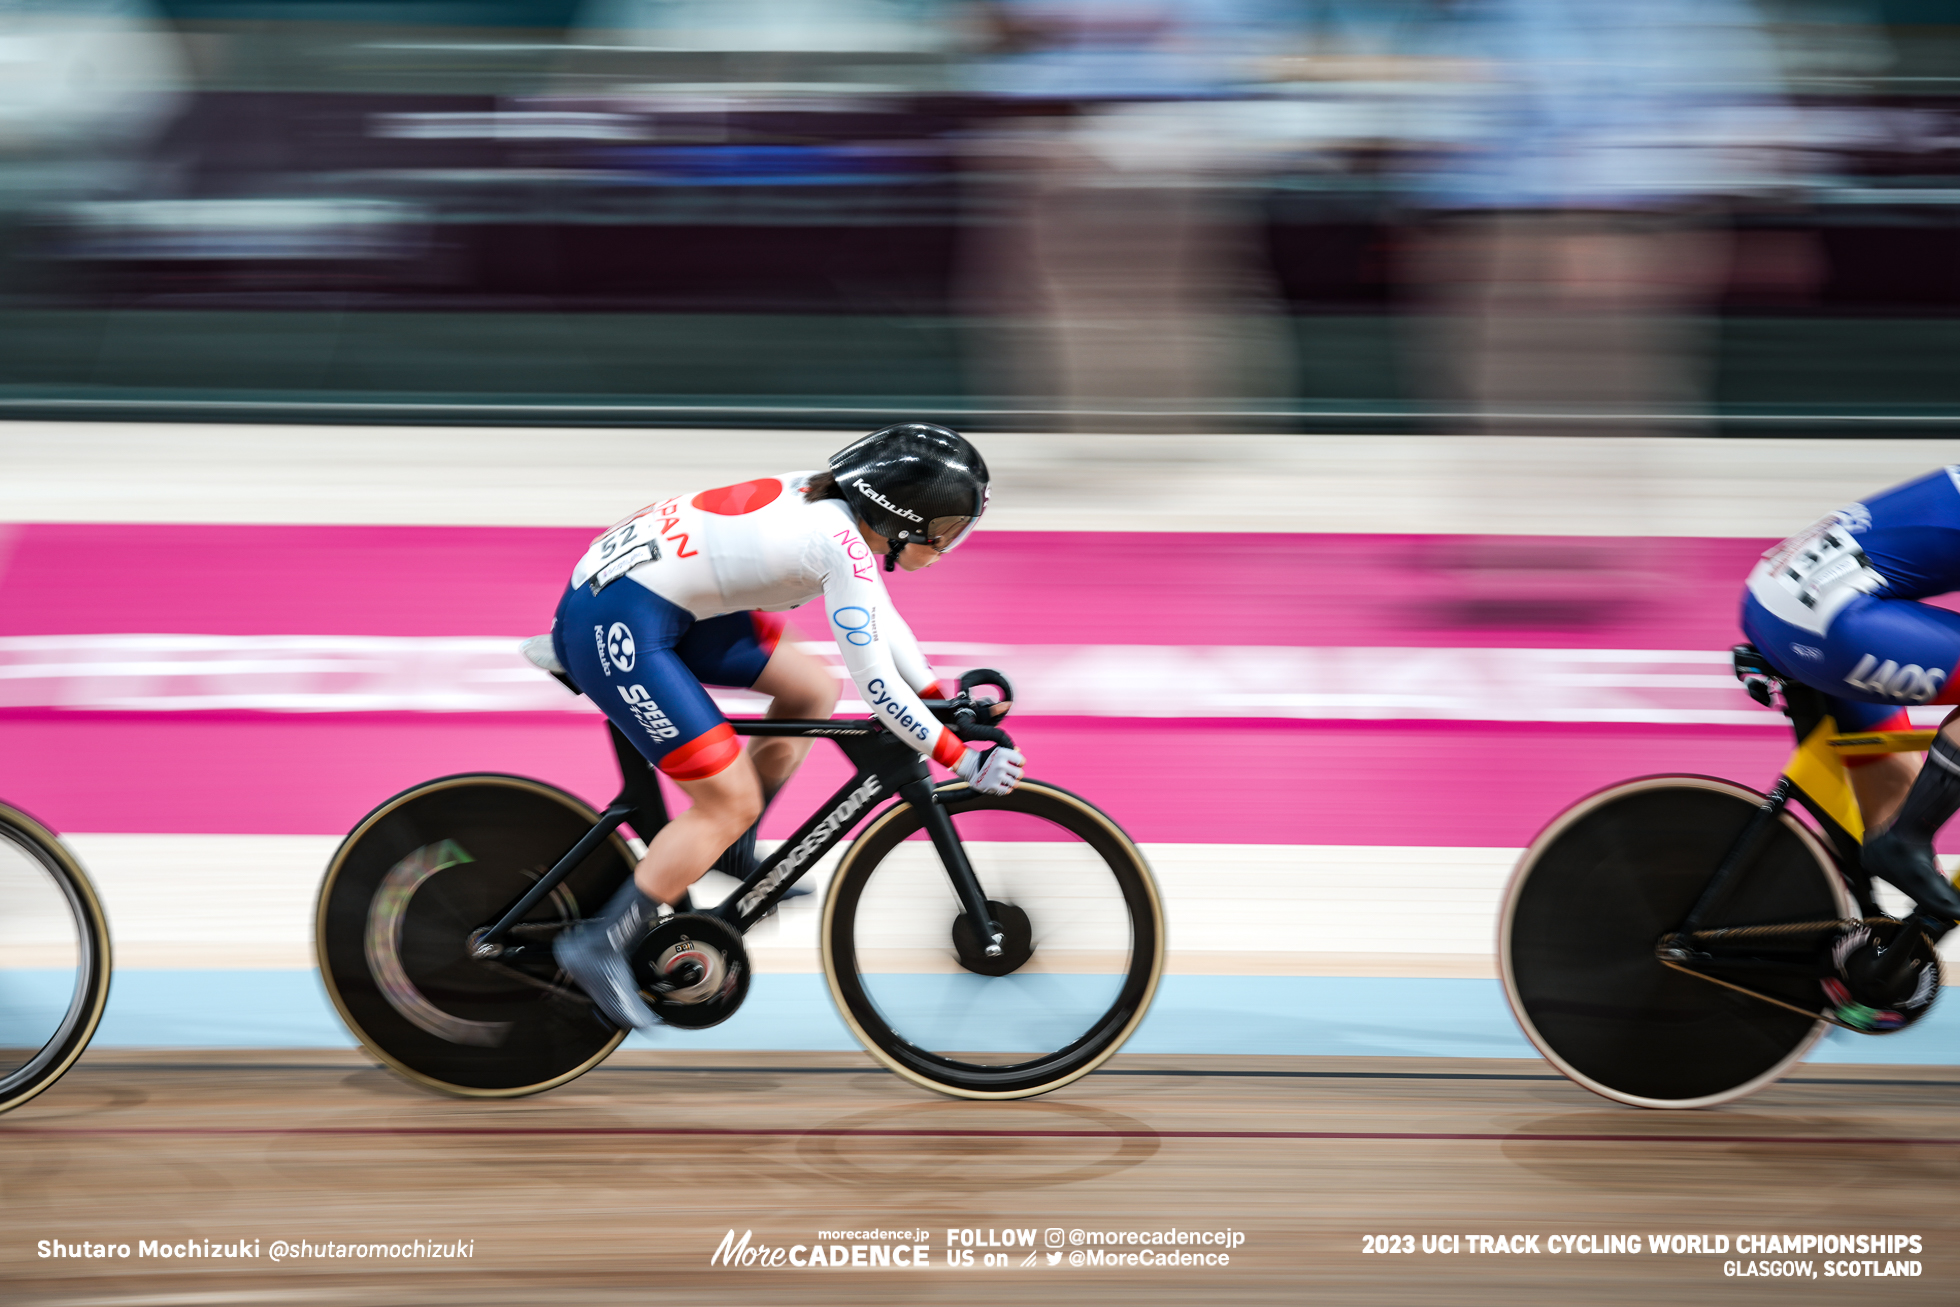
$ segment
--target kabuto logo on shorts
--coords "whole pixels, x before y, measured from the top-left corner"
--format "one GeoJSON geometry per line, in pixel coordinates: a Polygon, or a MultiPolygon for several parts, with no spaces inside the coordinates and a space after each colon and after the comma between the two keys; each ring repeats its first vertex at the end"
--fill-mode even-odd
{"type": "Polygon", "coordinates": [[[608,629],[606,641],[606,651],[612,663],[622,672],[631,672],[636,660],[636,647],[633,634],[623,622],[615,622],[608,629]]]}
{"type": "Polygon", "coordinates": [[[1881,663],[1874,655],[1866,654],[1844,679],[1847,685],[1892,699],[1912,703],[1925,703],[1939,693],[1949,675],[1946,670],[1937,668],[1927,669],[1914,664],[1902,666],[1890,659],[1881,663]]]}

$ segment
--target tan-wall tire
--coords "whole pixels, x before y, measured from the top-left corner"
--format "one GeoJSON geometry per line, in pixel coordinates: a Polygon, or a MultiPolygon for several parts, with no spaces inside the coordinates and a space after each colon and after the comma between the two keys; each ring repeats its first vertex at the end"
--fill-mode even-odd
{"type": "MultiPolygon", "coordinates": [[[[330,904],[338,880],[363,838],[390,816],[417,799],[466,786],[499,786],[556,802],[588,826],[598,824],[599,814],[578,798],[558,788],[524,777],[488,773],[458,775],[429,781],[395,795],[366,816],[342,842],[331,858],[315,902],[315,947],[320,979],[338,1014],[365,1051],[390,1070],[423,1087],[464,1098],[512,1098],[541,1093],[567,1083],[599,1064],[625,1039],[627,1032],[619,1029],[597,1051],[574,1066],[523,1084],[489,1087],[462,1084],[420,1071],[394,1054],[357,1018],[328,965],[330,904]]],[[[635,860],[624,839],[615,832],[607,844],[630,870],[635,860]]]]}
{"type": "MultiPolygon", "coordinates": [[[[1135,877],[1147,946],[1134,952],[1129,970],[1130,984],[1141,987],[1132,1011],[1091,1054],[1035,1082],[991,1089],[982,1081],[953,1082],[935,1077],[929,1069],[907,1063],[886,1048],[880,1035],[855,1013],[840,959],[847,943],[839,906],[855,902],[854,895],[896,841],[895,832],[918,819],[910,803],[900,802],[884,810],[858,835],[842,859],[826,895],[819,932],[821,959],[832,1001],[848,1029],[875,1059],[899,1076],[920,1087],[949,1096],[979,1100],[1016,1099],[1051,1092],[1093,1072],[1118,1051],[1145,1018],[1163,975],[1166,933],[1161,894],[1141,852],[1116,823],[1085,800],[1058,787],[1030,779],[1000,800],[979,800],[982,804],[1006,803],[1018,797],[1039,803],[1082,824],[1077,834],[1092,833],[1107,866],[1121,866],[1135,877]]],[[[965,782],[949,782],[939,787],[941,794],[967,790],[965,782]]]]}
{"type": "Polygon", "coordinates": [[[39,1054],[0,1082],[0,1112],[11,1110],[37,1097],[59,1080],[87,1048],[106,1011],[114,971],[109,923],[99,896],[81,863],[52,831],[22,811],[0,803],[0,838],[7,838],[29,852],[59,884],[76,915],[82,953],[82,978],[55,1038],[39,1054]]]}
{"type": "MultiPolygon", "coordinates": [[[[1509,1007],[1531,1044],[1568,1078],[1604,1098],[1633,1106],[1658,1109],[1688,1109],[1715,1106],[1748,1096],[1788,1073],[1821,1038],[1829,1023],[1817,1019],[1771,1066],[1716,1092],[1673,1098],[1629,1092],[1577,1067],[1533,1020],[1521,987],[1516,963],[1518,910],[1534,872],[1567,835],[1590,817],[1630,797],[1671,790],[1704,792],[1726,796],[1754,808],[1764,802],[1764,795],[1728,780],[1698,775],[1660,775],[1633,779],[1607,788],[1581,799],[1554,819],[1527,847],[1505,888],[1500,907],[1497,946],[1500,973],[1509,1007]]],[[[1831,855],[1810,828],[1787,810],[1778,817],[1782,827],[1793,835],[1816,869],[1840,918],[1858,915],[1831,855]]]]}

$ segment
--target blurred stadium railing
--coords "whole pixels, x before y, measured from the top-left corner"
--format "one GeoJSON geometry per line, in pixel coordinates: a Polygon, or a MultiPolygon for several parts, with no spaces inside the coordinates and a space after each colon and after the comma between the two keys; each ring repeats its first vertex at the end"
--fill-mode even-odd
{"type": "Polygon", "coordinates": [[[888,413],[928,413],[982,425],[1390,430],[1432,427],[1952,433],[1960,418],[1960,5],[1947,0],[1632,6],[1585,0],[1136,1],[748,0],[23,0],[0,13],[0,415],[859,425],[888,413]],[[1582,382],[1576,399],[1531,380],[1452,390],[1426,360],[1438,320],[1524,331],[1479,368],[1494,376],[1523,362],[1582,382]],[[1621,391],[1530,335],[1570,344],[1575,322],[1690,324],[1679,339],[1625,332],[1586,348],[1669,376],[1621,391]],[[1497,181],[1493,164],[1539,157],[1613,178],[1548,195],[1497,181]],[[1534,65],[1516,50],[1581,39],[1616,12],[1598,48],[1534,65]]]}

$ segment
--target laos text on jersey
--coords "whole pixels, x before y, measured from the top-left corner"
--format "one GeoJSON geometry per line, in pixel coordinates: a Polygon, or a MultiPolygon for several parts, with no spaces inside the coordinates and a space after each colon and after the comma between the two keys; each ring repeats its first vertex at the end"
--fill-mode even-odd
{"type": "Polygon", "coordinates": [[[1910,704],[1960,702],[1953,671],[1960,662],[1960,615],[1917,600],[1960,589],[1960,467],[1948,467],[1841,510],[1765,553],[1749,577],[1743,607],[1744,632],[1779,671],[1828,695],[1840,729],[1875,729],[1910,704]]]}

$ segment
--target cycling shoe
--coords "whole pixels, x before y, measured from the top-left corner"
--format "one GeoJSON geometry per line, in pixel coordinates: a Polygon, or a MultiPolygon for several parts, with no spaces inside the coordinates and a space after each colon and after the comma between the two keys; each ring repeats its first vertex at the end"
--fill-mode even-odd
{"type": "Polygon", "coordinates": [[[1861,862],[1864,872],[1888,883],[1911,897],[1918,906],[1929,913],[1950,920],[1960,920],[1960,893],[1941,872],[1930,844],[1913,841],[1891,830],[1868,839],[1861,852],[1861,862]]]}
{"type": "Polygon", "coordinates": [[[604,926],[598,922],[587,922],[560,933],[553,944],[554,958],[609,1020],[621,1027],[645,1029],[657,1024],[659,1020],[641,997],[631,969],[623,955],[606,940],[604,926]]]}
{"type": "Polygon", "coordinates": [[[658,1018],[642,998],[628,958],[657,923],[657,910],[652,900],[640,893],[630,877],[597,917],[579,923],[561,932],[553,941],[553,957],[609,1020],[618,1026],[644,1030],[658,1023],[658,1018]]]}

